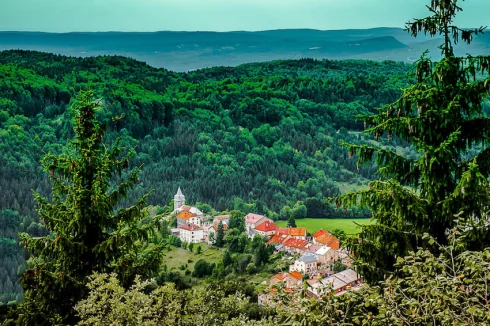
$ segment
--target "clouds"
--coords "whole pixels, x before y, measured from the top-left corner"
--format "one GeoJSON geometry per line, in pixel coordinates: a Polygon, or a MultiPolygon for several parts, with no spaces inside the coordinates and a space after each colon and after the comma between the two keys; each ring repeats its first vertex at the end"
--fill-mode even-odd
{"type": "MultiPolygon", "coordinates": [[[[190,30],[214,30],[218,31],[241,30],[259,30],[285,28],[305,28],[328,29],[361,28],[384,26],[403,26],[406,21],[425,14],[424,4],[429,2],[425,0],[42,0],[0,0],[1,7],[7,10],[0,11],[0,30],[35,30],[55,32],[78,31],[106,31],[110,30],[127,31],[190,30]]],[[[466,9],[460,23],[465,26],[473,26],[474,22],[480,25],[489,23],[486,13],[490,7],[489,1],[481,0],[473,0],[462,3],[466,9]]]]}

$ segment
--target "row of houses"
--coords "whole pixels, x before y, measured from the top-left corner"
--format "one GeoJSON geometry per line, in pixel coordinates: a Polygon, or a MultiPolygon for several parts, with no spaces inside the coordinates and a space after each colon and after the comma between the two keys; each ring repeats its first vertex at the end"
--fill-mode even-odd
{"type": "Polygon", "coordinates": [[[311,279],[304,282],[304,276],[301,272],[294,271],[287,273],[279,273],[271,277],[268,282],[269,287],[267,292],[259,294],[258,299],[259,305],[265,305],[274,306],[279,303],[277,296],[277,289],[280,288],[284,290],[284,293],[289,295],[303,291],[308,297],[320,299],[325,296],[336,295],[341,295],[346,291],[360,289],[362,285],[362,277],[350,268],[343,271],[322,279],[311,279]]]}
{"type": "Polygon", "coordinates": [[[330,295],[332,294],[337,295],[342,293],[347,290],[354,290],[360,288],[362,285],[362,277],[358,273],[351,269],[347,269],[343,271],[319,280],[309,280],[308,282],[309,286],[307,290],[310,297],[320,298],[326,295],[330,295]]]}

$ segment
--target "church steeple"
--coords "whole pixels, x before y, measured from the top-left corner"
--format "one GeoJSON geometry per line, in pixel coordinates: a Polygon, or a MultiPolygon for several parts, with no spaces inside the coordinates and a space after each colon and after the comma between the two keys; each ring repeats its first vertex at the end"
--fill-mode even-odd
{"type": "Polygon", "coordinates": [[[185,204],[185,197],[182,192],[180,186],[179,186],[178,190],[174,197],[174,211],[176,210],[185,204]]]}

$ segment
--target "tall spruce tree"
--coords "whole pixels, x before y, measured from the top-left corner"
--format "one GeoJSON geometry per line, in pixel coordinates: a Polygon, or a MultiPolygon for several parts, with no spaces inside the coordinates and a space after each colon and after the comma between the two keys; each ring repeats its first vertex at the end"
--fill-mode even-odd
{"type": "Polygon", "coordinates": [[[218,225],[218,227],[216,235],[216,240],[215,245],[218,247],[223,247],[224,243],[224,226],[221,220],[218,225]]]}
{"type": "Polygon", "coordinates": [[[157,275],[163,244],[158,242],[154,232],[159,222],[149,217],[145,208],[146,197],[140,198],[135,205],[127,208],[116,208],[138,181],[139,168],[129,171],[129,160],[134,152],[124,155],[118,141],[111,150],[103,144],[104,128],[97,122],[96,113],[100,108],[99,101],[94,101],[92,91],[80,93],[73,105],[75,138],[61,155],[48,154],[42,160],[43,167],[49,174],[52,185],[52,199],[50,200],[37,193],[33,193],[38,204],[38,212],[51,234],[47,237],[31,237],[25,233],[20,236],[31,257],[28,262],[28,268],[20,279],[25,291],[25,301],[19,306],[20,324],[31,325],[71,324],[76,321],[73,308],[78,301],[85,297],[88,278],[93,272],[116,272],[122,284],[129,284],[137,274],[146,278],[157,275]]]}
{"type": "Polygon", "coordinates": [[[417,247],[430,247],[422,235],[427,233],[443,246],[448,241],[447,230],[454,227],[456,223],[465,224],[467,249],[480,249],[489,244],[487,213],[489,202],[487,178],[490,172],[490,149],[487,145],[490,129],[490,121],[483,112],[482,103],[488,96],[490,56],[455,56],[454,45],[461,41],[469,44],[475,35],[483,32],[484,28],[469,30],[454,26],[453,21],[460,8],[457,0],[432,0],[429,7],[431,16],[407,23],[407,30],[414,36],[424,33],[442,38],[443,42],[441,46],[442,58],[435,62],[425,54],[414,66],[416,83],[404,90],[399,100],[380,109],[380,113],[372,116],[363,116],[366,126],[366,132],[377,138],[386,137],[390,140],[395,135],[409,142],[419,155],[418,159],[411,159],[380,147],[348,145],[350,155],[357,155],[359,165],[375,158],[380,168],[381,179],[370,183],[368,190],[348,194],[335,199],[337,207],[360,205],[371,210],[375,221],[373,225],[363,227],[358,239],[352,239],[350,246],[358,261],[360,269],[368,281],[381,279],[394,270],[393,266],[398,256],[404,256],[417,247]]]}

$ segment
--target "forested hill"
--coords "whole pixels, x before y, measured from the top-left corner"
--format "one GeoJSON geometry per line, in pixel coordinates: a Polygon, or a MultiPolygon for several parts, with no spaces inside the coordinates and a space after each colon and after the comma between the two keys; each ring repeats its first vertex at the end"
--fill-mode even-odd
{"type": "Polygon", "coordinates": [[[362,125],[354,120],[356,115],[370,112],[384,103],[394,101],[407,81],[408,66],[400,63],[355,61],[349,62],[302,60],[248,64],[234,68],[215,68],[180,74],[154,68],[141,62],[121,57],[103,57],[79,59],[34,52],[0,52],[0,121],[2,128],[0,136],[1,179],[0,192],[5,194],[1,200],[0,207],[18,210],[22,215],[33,216],[34,212],[30,189],[49,190],[39,163],[42,153],[56,151],[72,136],[69,103],[78,90],[90,87],[102,98],[105,109],[99,117],[110,125],[109,143],[119,136],[128,148],[135,147],[138,153],[134,165],[145,164],[135,197],[155,188],[150,198],[150,204],[167,204],[180,184],[190,201],[207,203],[219,209],[242,208],[244,203],[255,203],[248,209],[278,212],[285,206],[301,201],[307,204],[309,216],[332,216],[341,213],[324,208],[319,202],[322,198],[340,193],[338,188],[360,185],[376,171],[374,165],[363,168],[358,175],[355,160],[346,160],[347,153],[338,144],[343,140],[355,141],[359,134],[348,132],[362,130],[362,125]]]}
{"type": "Polygon", "coordinates": [[[149,199],[150,204],[167,205],[178,187],[182,187],[188,201],[206,203],[220,210],[236,208],[244,211],[263,212],[274,218],[286,217],[294,211],[314,217],[366,215],[356,210],[342,211],[322,204],[322,198],[365,184],[376,170],[375,166],[365,166],[358,173],[355,163],[340,146],[340,141],[361,142],[357,132],[363,128],[354,118],[357,114],[370,112],[381,104],[394,101],[407,81],[408,65],[391,62],[348,62],[301,60],[249,64],[233,68],[215,68],[180,74],[154,68],[144,63],[121,57],[103,57],[79,59],[34,52],[0,51],[0,195],[0,297],[2,303],[22,299],[17,276],[24,268],[24,258],[16,245],[17,232],[25,231],[34,236],[46,234],[43,224],[37,220],[31,188],[47,194],[50,188],[46,175],[39,166],[43,153],[56,152],[73,136],[69,104],[80,89],[92,88],[100,97],[104,108],[98,117],[110,127],[106,141],[111,144],[118,136],[127,148],[135,148],[138,154],[131,164],[135,166],[144,164],[141,180],[129,201],[155,188],[149,199]]]}

